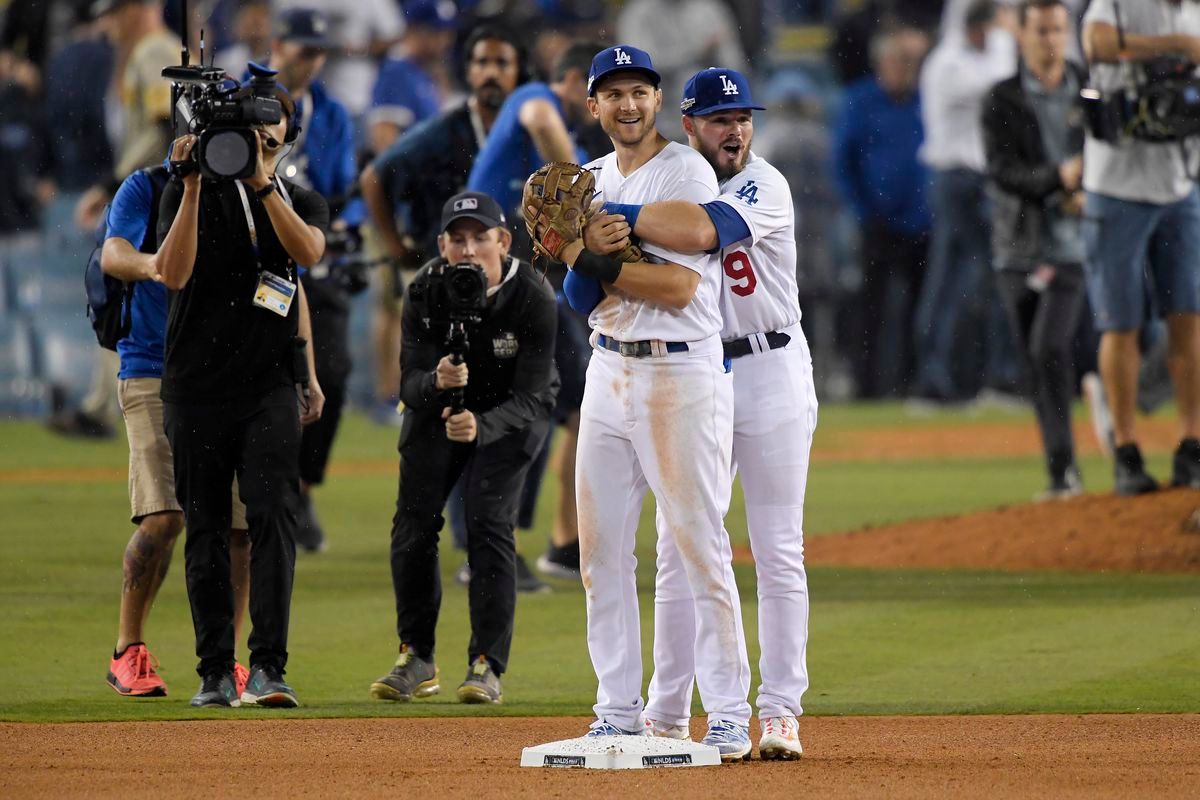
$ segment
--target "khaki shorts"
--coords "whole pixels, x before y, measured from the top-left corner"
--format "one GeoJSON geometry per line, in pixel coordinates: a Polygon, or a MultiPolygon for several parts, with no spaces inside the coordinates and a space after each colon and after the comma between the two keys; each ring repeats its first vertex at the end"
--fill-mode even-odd
{"type": "MultiPolygon", "coordinates": [[[[381,312],[398,317],[402,311],[404,291],[420,265],[400,269],[401,286],[396,285],[397,272],[389,263],[370,270],[370,281],[375,297],[376,308],[381,312]]],[[[373,225],[364,225],[362,229],[364,254],[371,259],[381,258],[387,254],[381,239],[373,225]]]]}
{"type": "MultiPolygon", "coordinates": [[[[136,524],[150,514],[182,510],[176,499],[172,452],[163,426],[163,404],[160,396],[161,380],[157,378],[134,378],[118,381],[118,398],[124,418],[129,444],[129,491],[131,506],[131,520],[136,524]]],[[[232,529],[243,530],[247,528],[245,506],[239,498],[236,477],[232,485],[232,529]]]]}

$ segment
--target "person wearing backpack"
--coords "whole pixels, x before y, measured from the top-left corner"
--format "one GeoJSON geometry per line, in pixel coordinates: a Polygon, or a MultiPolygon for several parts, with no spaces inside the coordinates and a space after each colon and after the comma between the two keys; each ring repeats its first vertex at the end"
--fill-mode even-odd
{"type": "MultiPolygon", "coordinates": [[[[119,355],[118,398],[129,441],[129,488],[132,522],[137,526],[125,550],[118,636],[106,681],[123,696],[150,697],[167,695],[167,687],[144,640],[144,628],[151,607],[168,569],[176,541],[185,523],[175,492],[172,452],[164,430],[161,391],[168,294],[158,271],[156,230],[159,201],[170,176],[166,165],[137,170],[123,181],[105,215],[98,256],[89,263],[90,316],[100,345],[119,355]]],[[[233,482],[230,543],[231,580],[235,596],[235,629],[240,630],[249,603],[249,543],[245,507],[233,482]]],[[[238,695],[244,690],[249,670],[235,662],[235,679],[238,695]]]]}

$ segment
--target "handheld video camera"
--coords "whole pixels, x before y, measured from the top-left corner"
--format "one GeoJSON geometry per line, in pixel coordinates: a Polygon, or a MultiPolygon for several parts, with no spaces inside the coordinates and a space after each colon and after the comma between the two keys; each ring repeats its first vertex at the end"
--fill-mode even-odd
{"type": "MultiPolygon", "coordinates": [[[[427,324],[448,325],[446,341],[447,352],[454,364],[462,364],[469,348],[468,327],[479,323],[486,308],[488,283],[486,274],[481,267],[467,263],[450,265],[440,258],[430,262],[426,271],[409,287],[409,299],[427,324]]],[[[463,390],[459,388],[449,391],[451,407],[455,414],[463,409],[463,390]]]]}
{"type": "Polygon", "coordinates": [[[181,64],[163,69],[162,77],[172,82],[172,122],[175,130],[198,135],[198,144],[193,153],[202,176],[208,179],[231,180],[249,177],[254,174],[257,162],[258,140],[255,127],[276,124],[283,118],[283,107],[275,95],[275,71],[257,64],[250,64],[251,78],[246,87],[227,76],[222,68],[204,64],[203,33],[201,37],[200,64],[191,65],[187,41],[187,1],[181,0],[184,24],[181,64]]]}
{"type": "Polygon", "coordinates": [[[1200,78],[1194,74],[1195,65],[1182,59],[1162,58],[1135,65],[1141,74],[1135,87],[1106,93],[1093,88],[1082,89],[1087,127],[1095,138],[1115,144],[1126,138],[1151,142],[1175,142],[1200,134],[1200,78]]]}

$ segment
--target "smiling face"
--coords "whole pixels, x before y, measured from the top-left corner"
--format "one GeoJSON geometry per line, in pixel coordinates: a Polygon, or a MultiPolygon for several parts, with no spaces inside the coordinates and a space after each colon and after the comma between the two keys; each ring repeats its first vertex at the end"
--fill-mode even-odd
{"type": "Polygon", "coordinates": [[[719,181],[727,180],[744,169],[750,150],[753,133],[753,115],[750,109],[731,109],[703,116],[683,116],[683,126],[692,147],[700,152],[713,167],[719,181]]]}
{"type": "Polygon", "coordinates": [[[595,92],[595,96],[588,99],[588,107],[593,117],[598,120],[605,133],[619,146],[633,147],[641,143],[648,137],[654,137],[656,114],[662,107],[662,92],[652,85],[647,78],[639,73],[624,71],[604,80],[595,92]]]}

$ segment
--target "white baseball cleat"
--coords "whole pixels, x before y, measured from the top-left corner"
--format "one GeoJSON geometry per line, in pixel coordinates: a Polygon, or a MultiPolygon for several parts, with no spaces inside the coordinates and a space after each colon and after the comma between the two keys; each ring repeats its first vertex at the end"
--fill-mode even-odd
{"type": "Polygon", "coordinates": [[[762,735],[759,742],[760,758],[764,760],[797,760],[801,758],[803,751],[798,734],[798,723],[795,717],[785,717],[765,718],[761,720],[762,735]]]}
{"type": "Polygon", "coordinates": [[[662,721],[646,718],[645,723],[649,735],[656,737],[678,740],[691,740],[690,730],[687,726],[673,725],[662,721]]]}

